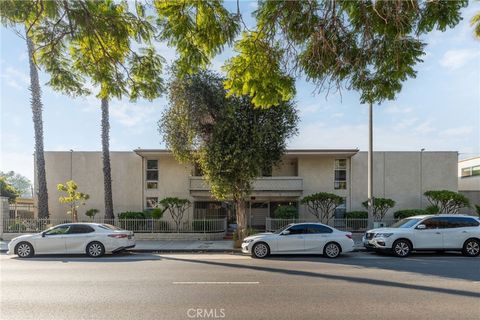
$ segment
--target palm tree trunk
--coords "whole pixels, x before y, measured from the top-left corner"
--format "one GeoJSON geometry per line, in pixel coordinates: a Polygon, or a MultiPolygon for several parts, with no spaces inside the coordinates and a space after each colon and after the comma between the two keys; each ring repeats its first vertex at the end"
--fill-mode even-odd
{"type": "Polygon", "coordinates": [[[37,205],[38,209],[38,218],[49,218],[48,197],[44,154],[43,131],[42,108],[43,108],[41,98],[41,91],[39,82],[38,71],[33,58],[34,48],[31,39],[26,35],[28,51],[30,72],[30,80],[31,102],[32,113],[34,126],[35,152],[35,156],[36,178],[38,182],[38,201],[37,205]]]}
{"type": "Polygon", "coordinates": [[[107,98],[102,98],[101,102],[102,118],[102,143],[103,163],[104,185],[105,209],[105,220],[114,220],[113,203],[112,193],[111,170],[110,162],[109,145],[109,131],[110,127],[109,122],[109,102],[107,98]]]}

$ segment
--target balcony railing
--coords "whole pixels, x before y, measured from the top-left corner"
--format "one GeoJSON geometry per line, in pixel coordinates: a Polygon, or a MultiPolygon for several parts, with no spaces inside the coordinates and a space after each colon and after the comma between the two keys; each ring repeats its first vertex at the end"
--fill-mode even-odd
{"type": "MultiPolygon", "coordinates": [[[[290,177],[286,176],[280,176],[276,177],[264,177],[256,178],[252,185],[253,192],[257,191],[288,192],[299,192],[303,191],[303,178],[295,176],[290,177]]],[[[211,189],[207,182],[201,177],[190,177],[190,191],[210,191],[211,189]]]]}

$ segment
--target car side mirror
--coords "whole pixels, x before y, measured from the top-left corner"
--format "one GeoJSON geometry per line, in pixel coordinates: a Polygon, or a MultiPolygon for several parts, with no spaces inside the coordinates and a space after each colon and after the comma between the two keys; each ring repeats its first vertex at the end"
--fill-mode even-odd
{"type": "Polygon", "coordinates": [[[47,236],[46,235],[46,232],[42,232],[41,235],[43,237],[47,236]]]}
{"type": "Polygon", "coordinates": [[[290,232],[289,230],[285,230],[284,231],[283,230],[281,234],[283,235],[287,235],[291,233],[290,232]]]}
{"type": "Polygon", "coordinates": [[[415,228],[421,230],[426,229],[426,225],[424,224],[420,224],[415,228]]]}

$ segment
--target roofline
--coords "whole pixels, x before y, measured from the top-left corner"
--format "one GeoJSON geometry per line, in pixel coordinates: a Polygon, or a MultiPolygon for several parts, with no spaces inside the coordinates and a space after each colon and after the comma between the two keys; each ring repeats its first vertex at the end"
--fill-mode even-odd
{"type": "MultiPolygon", "coordinates": [[[[284,154],[287,155],[341,155],[352,156],[359,152],[359,149],[287,149],[284,154]]],[[[133,151],[137,154],[141,156],[145,155],[162,154],[172,154],[171,150],[165,149],[134,149],[133,151]]]]}
{"type": "Polygon", "coordinates": [[[480,159],[480,156],[476,156],[478,157],[472,157],[464,159],[458,161],[460,164],[460,162],[469,161],[473,160],[480,159]]]}

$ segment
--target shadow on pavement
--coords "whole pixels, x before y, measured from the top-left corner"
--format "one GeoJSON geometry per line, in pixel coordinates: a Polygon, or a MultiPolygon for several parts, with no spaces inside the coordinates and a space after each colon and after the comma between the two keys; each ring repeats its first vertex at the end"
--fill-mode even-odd
{"type": "Polygon", "coordinates": [[[374,268],[379,269],[422,274],[428,276],[432,276],[473,281],[480,281],[480,258],[465,257],[461,253],[453,252],[440,253],[430,252],[413,253],[408,258],[400,258],[389,255],[370,252],[344,254],[335,259],[329,259],[320,255],[300,255],[296,256],[280,255],[271,256],[267,259],[286,261],[303,261],[362,267],[368,269],[374,268]]]}
{"type": "MultiPolygon", "coordinates": [[[[235,269],[246,269],[254,271],[259,271],[275,273],[287,275],[305,276],[320,279],[344,281],[358,284],[362,284],[392,287],[447,294],[476,298],[480,298],[480,292],[474,292],[463,290],[412,284],[398,282],[386,280],[357,277],[299,270],[280,268],[276,268],[268,266],[250,265],[234,263],[230,263],[208,260],[199,260],[176,257],[162,257],[166,260],[179,261],[199,264],[204,265],[209,265],[220,266],[235,269]]],[[[363,262],[353,261],[346,256],[342,258],[338,258],[334,261],[320,256],[310,256],[312,260],[307,260],[324,263],[341,264],[355,265],[369,267],[373,260],[364,260],[363,262]]],[[[403,271],[410,271],[403,268],[395,268],[395,263],[391,263],[389,267],[384,269],[403,271]]],[[[280,260],[283,258],[282,257],[269,258],[273,260],[280,260]]],[[[293,260],[298,259],[303,257],[294,257],[293,260]]],[[[420,273],[415,270],[411,270],[411,272],[420,273]]],[[[429,275],[435,275],[430,272],[429,275]]],[[[431,264],[428,268],[432,268],[431,264]]],[[[453,262],[452,267],[455,266],[453,262]]]]}
{"type": "Polygon", "coordinates": [[[162,257],[154,254],[146,253],[139,253],[123,252],[121,253],[105,255],[101,257],[97,258],[93,258],[82,255],[37,255],[30,258],[26,258],[12,257],[12,259],[17,260],[28,262],[36,262],[49,261],[47,262],[57,261],[65,263],[72,262],[84,262],[89,263],[93,262],[97,263],[128,262],[154,261],[158,261],[163,259],[162,257]]]}

